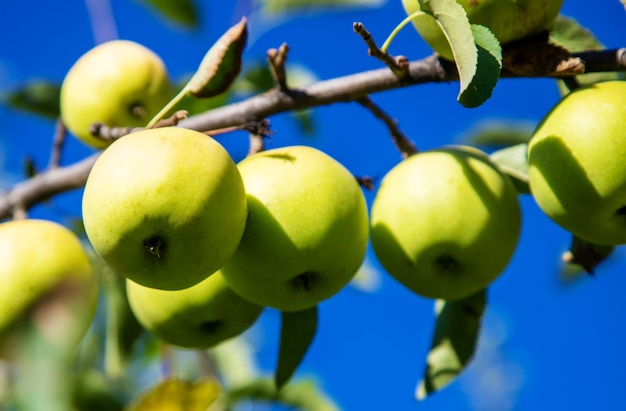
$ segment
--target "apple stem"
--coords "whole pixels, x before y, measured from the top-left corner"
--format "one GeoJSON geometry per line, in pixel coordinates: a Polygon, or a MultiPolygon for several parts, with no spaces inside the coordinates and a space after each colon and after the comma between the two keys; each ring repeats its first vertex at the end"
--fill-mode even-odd
{"type": "Polygon", "coordinates": [[[160,120],[179,102],[186,96],[189,91],[188,84],[176,94],[176,96],[171,99],[159,112],[159,113],[154,116],[146,126],[146,128],[152,128],[160,120]]]}
{"type": "Polygon", "coordinates": [[[419,10],[408,16],[397,25],[393,30],[380,48],[383,52],[387,53],[387,50],[392,42],[400,31],[417,16],[425,14],[423,11],[419,10]]]}

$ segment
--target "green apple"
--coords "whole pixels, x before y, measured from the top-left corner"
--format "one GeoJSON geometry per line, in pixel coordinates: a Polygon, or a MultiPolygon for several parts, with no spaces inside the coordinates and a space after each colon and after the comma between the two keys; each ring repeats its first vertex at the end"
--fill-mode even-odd
{"type": "Polygon", "coordinates": [[[23,342],[20,336],[33,325],[38,329],[40,334],[50,343],[70,348],[78,344],[89,328],[95,314],[98,292],[98,283],[93,273],[89,258],[78,237],[65,227],[52,221],[32,219],[10,221],[0,224],[0,294],[0,358],[14,359],[23,342]]]}
{"type": "MultiPolygon", "coordinates": [[[[456,0],[466,11],[470,23],[486,26],[492,31],[502,45],[550,29],[559,13],[564,0],[456,0]]],[[[449,60],[455,60],[446,36],[432,15],[423,14],[416,17],[412,22],[423,39],[441,56],[449,60]]],[[[408,15],[420,10],[419,0],[401,0],[408,15]]]]}
{"type": "Polygon", "coordinates": [[[209,348],[242,333],[253,325],[261,313],[263,307],[248,302],[232,291],[219,270],[201,282],[188,288],[174,291],[162,290],[142,286],[126,279],[126,286],[129,304],[137,319],[144,328],[163,341],[185,348],[209,348]]]}
{"type": "Polygon", "coordinates": [[[626,81],[608,81],[577,89],[566,96],[547,114],[537,127],[529,144],[528,156],[530,185],[531,191],[538,205],[553,221],[582,239],[594,243],[605,245],[626,244],[626,151],[626,81]]]}
{"type": "Polygon", "coordinates": [[[236,249],[244,230],[247,213],[247,205],[243,182],[236,165],[226,150],[216,141],[203,133],[178,127],[167,127],[139,131],[122,137],[107,148],[97,160],[87,179],[82,200],[83,219],[87,235],[97,253],[119,274],[147,287],[172,290],[186,288],[201,281],[221,267],[236,249]]]}
{"type": "Polygon", "coordinates": [[[108,126],[145,126],[168,102],[172,98],[174,90],[163,62],[154,52],[135,42],[124,40],[115,40],[98,45],[80,57],[66,74],[61,87],[60,106],[62,120],[70,132],[87,144],[100,149],[106,147],[110,142],[92,136],[90,129],[91,123],[100,122],[108,126]]]}
{"type": "Polygon", "coordinates": [[[368,227],[367,208],[363,194],[357,180],[343,165],[318,149],[302,146],[293,146],[264,151],[248,157],[238,164],[247,193],[249,216],[241,242],[234,255],[221,270],[228,284],[244,298],[259,305],[272,307],[285,311],[296,311],[309,308],[337,293],[350,281],[364,260],[368,239],[368,227]]]}
{"type": "Polygon", "coordinates": [[[520,232],[521,215],[517,194],[513,184],[482,151],[463,146],[450,146],[416,154],[399,163],[383,179],[372,206],[371,217],[371,238],[374,252],[385,269],[398,281],[417,294],[431,298],[455,300],[468,296],[486,287],[504,271],[515,251],[520,232]]]}

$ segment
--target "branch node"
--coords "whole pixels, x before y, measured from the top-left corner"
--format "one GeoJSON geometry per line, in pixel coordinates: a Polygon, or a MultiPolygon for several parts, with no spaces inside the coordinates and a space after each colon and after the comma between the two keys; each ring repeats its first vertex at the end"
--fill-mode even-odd
{"type": "Polygon", "coordinates": [[[169,118],[162,119],[157,122],[152,128],[158,128],[176,126],[181,121],[188,117],[188,110],[178,110],[172,114],[169,118]]]}
{"type": "Polygon", "coordinates": [[[380,49],[369,32],[361,22],[353,22],[353,31],[358,34],[366,44],[368,47],[368,53],[369,55],[378,59],[388,66],[395,75],[401,79],[408,77],[409,73],[409,66],[407,57],[401,56],[395,57],[380,49]]]}
{"type": "Polygon", "coordinates": [[[277,49],[272,48],[267,51],[267,57],[270,68],[271,73],[275,82],[279,89],[284,92],[288,90],[287,79],[285,67],[285,63],[289,49],[288,44],[284,43],[277,49]]]}
{"type": "MultiPolygon", "coordinates": [[[[112,142],[128,134],[139,131],[144,130],[146,127],[109,127],[100,122],[96,122],[90,125],[90,132],[93,136],[108,142],[112,142]]],[[[158,121],[152,128],[158,128],[176,126],[180,122],[188,117],[188,112],[185,110],[178,110],[169,117],[158,121]]]]}

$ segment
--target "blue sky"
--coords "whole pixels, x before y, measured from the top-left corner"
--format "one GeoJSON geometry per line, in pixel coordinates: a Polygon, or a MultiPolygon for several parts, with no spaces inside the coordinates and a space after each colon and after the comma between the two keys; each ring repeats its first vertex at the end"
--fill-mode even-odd
{"type": "MultiPolygon", "coordinates": [[[[379,284],[373,293],[352,286],[320,305],[320,331],[297,376],[314,375],[326,391],[344,410],[476,410],[480,411],[626,409],[626,398],[622,393],[626,363],[624,321],[626,310],[625,250],[617,249],[615,257],[598,268],[596,275],[566,285],[559,278],[560,256],[569,244],[569,235],[543,215],[529,196],[521,196],[524,223],[519,247],[509,267],[490,289],[487,313],[478,355],[465,374],[448,388],[418,405],[412,395],[422,374],[433,327],[432,301],[413,295],[383,272],[371,252],[368,260],[379,284]]],[[[477,109],[465,109],[456,102],[457,84],[430,84],[372,95],[373,100],[399,121],[400,128],[422,149],[462,141],[472,129],[490,121],[516,121],[532,126],[560,98],[554,81],[546,79],[510,79],[500,81],[491,99],[477,109]]],[[[10,89],[33,77],[60,81],[73,62],[96,43],[85,1],[71,0],[60,2],[27,0],[5,3],[0,18],[0,93],[10,89]]],[[[290,49],[288,64],[304,65],[321,80],[381,67],[378,61],[368,56],[363,41],[351,31],[353,21],[362,21],[380,43],[404,16],[400,0],[388,0],[381,7],[310,16],[279,22],[251,19],[251,35],[245,58],[262,61],[267,49],[288,42],[290,49]]],[[[382,176],[401,159],[384,126],[358,104],[343,103],[316,109],[317,134],[304,138],[288,114],[272,117],[272,147],[303,143],[316,146],[336,158],[357,175],[382,176]]],[[[142,43],[161,55],[174,79],[192,72],[210,45],[251,6],[248,2],[202,1],[202,27],[194,32],[168,24],[134,0],[111,0],[115,30],[110,25],[101,38],[114,35],[142,43]]],[[[2,107],[0,111],[0,185],[20,180],[22,159],[30,155],[42,168],[46,165],[55,124],[2,107]]],[[[562,11],[593,31],[608,48],[626,46],[626,12],[618,0],[594,3],[566,0],[562,11]]],[[[275,362],[278,313],[268,310],[249,336],[255,344],[260,369],[270,372],[275,362]]],[[[35,208],[31,216],[61,220],[80,211],[80,190],[62,195],[51,205],[35,208]]],[[[416,59],[430,55],[430,50],[408,26],[391,46],[390,52],[416,59]]],[[[237,160],[245,155],[247,140],[242,132],[219,138],[237,160]]],[[[62,163],[74,162],[92,151],[74,139],[68,140],[62,163]]],[[[374,194],[365,193],[370,205],[374,194]]]]}

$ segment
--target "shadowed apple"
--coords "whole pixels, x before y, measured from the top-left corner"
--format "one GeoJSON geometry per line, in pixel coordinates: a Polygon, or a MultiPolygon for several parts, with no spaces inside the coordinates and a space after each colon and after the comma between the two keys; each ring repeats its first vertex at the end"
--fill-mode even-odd
{"type": "Polygon", "coordinates": [[[516,248],[521,222],[517,193],[510,180],[500,172],[484,153],[467,147],[449,147],[416,154],[401,162],[385,176],[373,203],[371,217],[371,237],[374,251],[384,268],[397,280],[416,293],[426,297],[456,300],[481,290],[498,277],[506,267],[516,248]]]}

